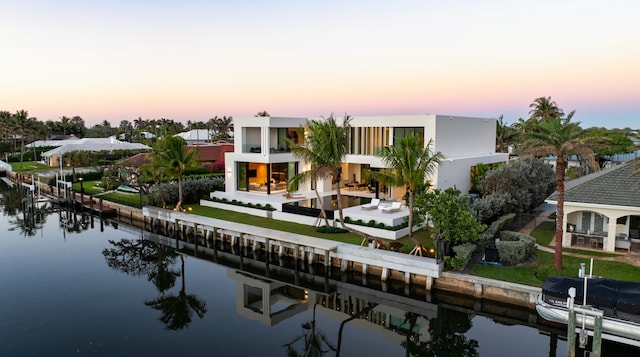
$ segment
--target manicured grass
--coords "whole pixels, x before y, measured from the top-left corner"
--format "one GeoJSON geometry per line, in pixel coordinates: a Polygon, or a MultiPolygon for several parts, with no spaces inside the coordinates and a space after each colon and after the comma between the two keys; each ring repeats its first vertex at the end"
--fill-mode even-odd
{"type": "Polygon", "coordinates": [[[542,246],[549,246],[554,237],[555,233],[554,226],[555,228],[555,223],[552,221],[544,221],[538,225],[535,230],[531,232],[531,236],[535,237],[537,243],[542,246]]]}
{"type": "MultiPolygon", "coordinates": [[[[102,182],[99,180],[93,180],[91,181],[84,181],[82,185],[85,194],[90,195],[95,195],[103,192],[101,187],[96,186],[96,184],[102,182]]],[[[72,190],[76,192],[80,193],[81,189],[81,187],[80,182],[77,182],[72,185],[72,190]]]]}
{"type": "MultiPolygon", "coordinates": [[[[473,265],[470,272],[475,275],[493,279],[534,286],[542,286],[543,281],[536,278],[535,272],[539,270],[549,269],[549,274],[553,275],[572,276],[576,276],[581,263],[586,263],[588,270],[590,265],[590,259],[586,258],[563,255],[563,269],[559,271],[553,270],[553,266],[554,254],[552,253],[536,250],[536,260],[530,263],[517,266],[496,267],[477,264],[473,265]]],[[[585,255],[589,255],[594,257],[594,269],[593,274],[597,276],[603,276],[609,278],[630,281],[640,281],[640,268],[627,264],[619,262],[597,259],[603,257],[617,256],[617,254],[586,251],[571,249],[563,249],[564,252],[576,251],[578,253],[585,255]]],[[[535,237],[541,246],[545,241],[547,246],[554,234],[549,228],[554,226],[554,222],[543,222],[530,234],[535,237]]]]}
{"type": "Polygon", "coordinates": [[[12,171],[17,172],[25,172],[41,170],[47,170],[52,168],[48,166],[43,164],[31,161],[24,161],[21,168],[21,166],[20,162],[13,162],[9,163],[12,167],[12,171]]]}
{"type": "MultiPolygon", "coordinates": [[[[128,193],[118,192],[109,192],[98,196],[101,198],[108,201],[133,207],[138,208],[142,208],[141,204],[141,199],[139,194],[128,193]]],[[[144,198],[142,198],[143,205],[145,202],[144,198]]]]}
{"type": "Polygon", "coordinates": [[[362,241],[363,237],[355,233],[343,233],[329,234],[316,232],[316,227],[297,223],[277,220],[269,218],[259,217],[243,213],[204,206],[196,205],[187,205],[184,207],[192,207],[191,213],[204,216],[245,224],[249,224],[266,228],[278,230],[320,238],[347,243],[359,245],[362,241]]]}
{"type": "MultiPolygon", "coordinates": [[[[543,281],[538,280],[534,275],[538,267],[545,265],[552,267],[553,265],[554,254],[538,250],[536,253],[537,257],[536,261],[525,266],[494,267],[477,264],[472,267],[472,274],[479,276],[516,283],[535,286],[542,286],[543,281]]],[[[614,279],[630,281],[640,281],[640,269],[631,265],[619,262],[606,261],[594,259],[594,269],[593,274],[597,276],[602,276],[614,279]]],[[[559,271],[551,270],[550,275],[576,276],[581,263],[586,263],[588,271],[590,264],[589,259],[574,257],[565,255],[563,258],[563,269],[559,271]]]]}
{"type": "Polygon", "coordinates": [[[621,256],[621,254],[619,254],[607,252],[588,250],[577,249],[569,248],[563,248],[563,252],[568,253],[580,254],[581,255],[596,257],[614,257],[621,256]]]}

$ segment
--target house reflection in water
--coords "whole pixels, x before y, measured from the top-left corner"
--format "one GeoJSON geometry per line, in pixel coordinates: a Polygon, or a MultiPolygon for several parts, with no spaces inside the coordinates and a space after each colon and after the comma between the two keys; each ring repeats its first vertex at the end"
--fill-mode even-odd
{"type": "Polygon", "coordinates": [[[437,305],[424,302],[416,304],[415,300],[398,296],[393,297],[399,307],[389,306],[370,302],[382,300],[371,290],[363,287],[341,288],[329,294],[295,286],[246,272],[228,269],[227,276],[237,281],[236,310],[239,315],[252,320],[258,321],[268,326],[272,326],[305,311],[310,311],[315,307],[317,312],[341,323],[355,316],[349,323],[361,329],[371,331],[394,343],[400,343],[405,340],[407,335],[411,335],[422,341],[430,341],[429,320],[437,318],[438,310],[437,305]],[[411,321],[407,318],[407,313],[413,313],[415,319],[411,321]]]}
{"type": "Polygon", "coordinates": [[[237,282],[237,304],[236,308],[239,315],[249,319],[258,321],[268,326],[273,326],[286,319],[296,315],[309,309],[309,300],[308,293],[303,289],[295,287],[279,282],[253,276],[244,272],[233,270],[228,270],[226,274],[237,282]]]}

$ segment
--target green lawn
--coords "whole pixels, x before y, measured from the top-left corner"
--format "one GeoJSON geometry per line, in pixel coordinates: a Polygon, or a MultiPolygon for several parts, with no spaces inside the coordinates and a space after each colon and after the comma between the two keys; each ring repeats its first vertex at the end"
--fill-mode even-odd
{"type": "Polygon", "coordinates": [[[555,233],[555,223],[552,221],[544,221],[538,225],[536,229],[530,235],[535,238],[537,243],[542,246],[549,246],[554,237],[555,233]]]}
{"type": "Polygon", "coordinates": [[[214,218],[240,223],[249,224],[266,228],[278,230],[315,237],[359,245],[362,241],[362,236],[355,233],[349,233],[329,234],[316,232],[316,227],[292,222],[276,220],[275,219],[259,217],[243,213],[204,206],[196,205],[186,205],[185,208],[192,208],[191,213],[214,218]]]}
{"type": "MultiPolygon", "coordinates": [[[[538,250],[536,252],[536,259],[532,263],[515,266],[496,267],[477,264],[473,265],[471,269],[471,274],[488,278],[535,286],[542,286],[543,281],[539,280],[535,275],[536,271],[547,269],[550,275],[577,276],[580,263],[586,263],[588,270],[590,265],[590,259],[586,258],[563,255],[563,269],[559,271],[553,270],[553,264],[554,254],[538,250]]],[[[625,263],[603,260],[599,260],[599,257],[616,256],[617,254],[569,249],[565,249],[564,252],[576,251],[578,253],[585,255],[590,255],[594,257],[594,275],[621,280],[634,281],[640,281],[640,268],[625,263]]],[[[532,236],[536,237],[539,244],[545,241],[550,242],[549,235],[553,236],[553,232],[550,231],[549,224],[553,227],[553,222],[543,222],[532,232],[532,236]]]]}
{"type": "Polygon", "coordinates": [[[27,172],[41,170],[47,170],[52,168],[48,166],[43,164],[31,161],[23,161],[22,166],[20,162],[10,162],[11,168],[12,166],[12,171],[17,172],[27,172]]]}

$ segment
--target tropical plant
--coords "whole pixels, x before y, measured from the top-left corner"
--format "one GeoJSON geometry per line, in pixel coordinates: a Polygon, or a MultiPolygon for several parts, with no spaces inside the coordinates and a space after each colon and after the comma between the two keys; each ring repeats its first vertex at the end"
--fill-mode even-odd
{"type": "MultiPolygon", "coordinates": [[[[288,187],[298,187],[300,183],[310,179],[313,183],[319,179],[331,179],[333,183],[337,183],[336,192],[340,224],[343,229],[347,229],[344,223],[340,184],[342,175],[341,168],[342,161],[349,151],[351,119],[348,115],[344,117],[341,125],[331,116],[325,119],[317,120],[307,120],[306,125],[305,139],[302,144],[296,144],[288,139],[288,143],[292,146],[292,152],[295,157],[302,159],[311,165],[311,169],[300,173],[289,180],[288,187]]],[[[328,227],[329,223],[323,207],[321,205],[321,215],[328,227]]],[[[316,197],[321,200],[316,186],[315,191],[316,197]]]]}
{"type": "Polygon", "coordinates": [[[555,239],[555,247],[554,268],[558,270],[562,269],[562,241],[564,226],[564,212],[565,178],[568,158],[572,155],[578,155],[587,160],[590,166],[597,170],[599,166],[595,160],[593,148],[602,142],[603,138],[594,136],[585,136],[578,122],[571,122],[574,111],[565,118],[560,116],[550,117],[537,123],[534,130],[526,134],[526,138],[522,148],[522,153],[529,156],[538,157],[553,155],[556,159],[555,171],[557,198],[557,219],[555,239]]]}
{"type": "Polygon", "coordinates": [[[508,148],[509,144],[513,143],[517,135],[516,131],[513,127],[508,125],[504,120],[503,115],[500,115],[497,120],[496,127],[496,151],[499,152],[504,153],[508,152],[508,148]]]}
{"type": "Polygon", "coordinates": [[[539,121],[554,118],[560,117],[564,117],[564,113],[562,109],[558,108],[558,107],[555,101],[551,100],[551,96],[547,97],[540,97],[535,99],[529,106],[531,109],[529,113],[531,119],[535,119],[539,121]]]}
{"type": "Polygon", "coordinates": [[[145,164],[140,167],[140,174],[143,178],[147,180],[151,180],[154,182],[155,188],[153,191],[158,197],[159,202],[161,207],[165,207],[166,203],[164,199],[163,192],[160,188],[160,184],[164,181],[169,179],[164,166],[155,165],[159,162],[150,162],[152,163],[145,164]]]}
{"type": "MultiPolygon", "coordinates": [[[[439,243],[443,240],[451,246],[458,245],[467,242],[473,243],[481,240],[485,238],[483,233],[487,227],[476,220],[471,211],[467,197],[461,195],[461,192],[455,188],[448,188],[444,191],[437,189],[417,195],[417,206],[419,212],[429,216],[432,224],[431,234],[437,239],[439,243]]],[[[439,258],[445,256],[449,252],[439,251],[439,258]]]]}
{"type": "Polygon", "coordinates": [[[413,135],[408,135],[403,138],[392,146],[384,147],[379,154],[385,164],[390,169],[383,171],[375,172],[371,172],[372,177],[377,180],[390,186],[404,186],[408,194],[409,217],[408,219],[409,237],[415,244],[415,248],[410,252],[413,254],[422,255],[424,248],[420,242],[413,237],[414,209],[414,196],[417,189],[425,184],[430,176],[434,173],[438,165],[444,157],[441,152],[432,152],[431,147],[434,144],[432,139],[422,148],[417,137],[413,135]]]}
{"type": "Polygon", "coordinates": [[[183,195],[183,175],[190,170],[194,170],[200,167],[200,161],[197,155],[197,150],[186,150],[186,142],[181,137],[173,136],[165,136],[154,145],[154,150],[152,154],[152,161],[154,166],[164,167],[166,174],[177,179],[178,185],[179,199],[175,207],[178,211],[182,209],[183,195]]]}

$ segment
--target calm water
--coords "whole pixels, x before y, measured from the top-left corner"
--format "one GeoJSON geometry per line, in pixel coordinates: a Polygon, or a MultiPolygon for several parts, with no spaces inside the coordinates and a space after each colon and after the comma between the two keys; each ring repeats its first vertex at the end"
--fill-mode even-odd
{"type": "MultiPolygon", "coordinates": [[[[24,216],[19,209],[20,201],[13,192],[3,192],[0,245],[0,356],[145,355],[288,356],[288,348],[302,354],[307,346],[316,346],[332,357],[338,347],[340,356],[406,356],[408,351],[415,356],[533,356],[566,355],[566,342],[552,337],[555,328],[531,325],[531,312],[475,302],[466,298],[443,295],[430,296],[431,302],[417,292],[396,284],[386,286],[386,293],[362,285],[362,276],[337,277],[337,281],[312,274],[309,267],[275,263],[265,278],[264,265],[250,255],[242,259],[230,252],[219,251],[216,256],[201,250],[197,257],[174,251],[173,242],[122,224],[92,222],[78,215],[76,224],[60,225],[66,218],[66,212],[42,212],[33,219],[24,216]],[[473,309],[504,315],[495,317],[473,309]]],[[[618,356],[638,352],[624,349],[615,351],[618,356]]],[[[382,287],[378,282],[368,282],[373,286],[382,287]]]]}

